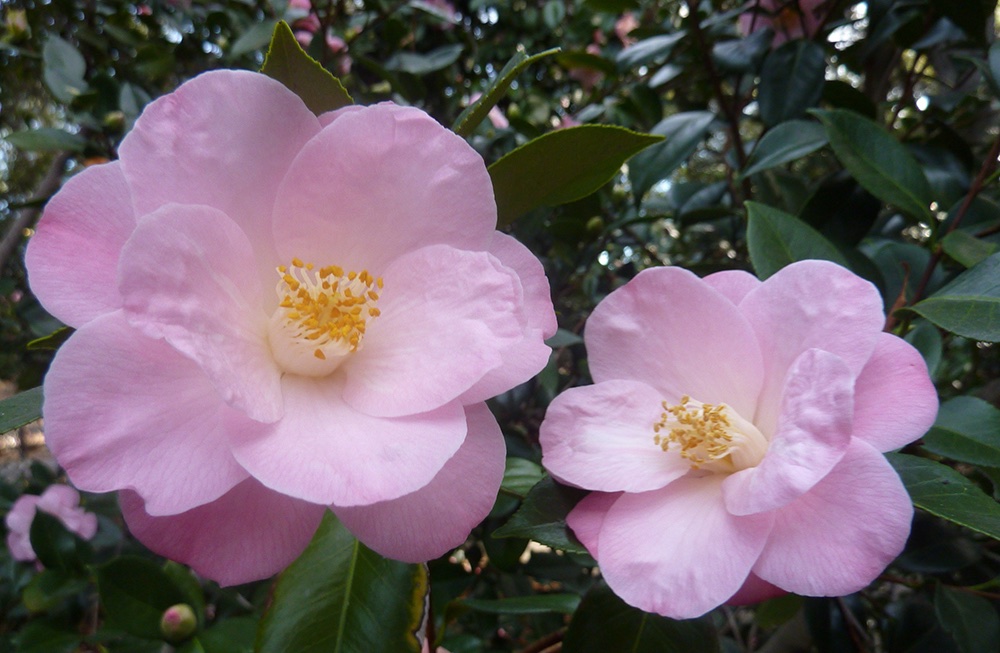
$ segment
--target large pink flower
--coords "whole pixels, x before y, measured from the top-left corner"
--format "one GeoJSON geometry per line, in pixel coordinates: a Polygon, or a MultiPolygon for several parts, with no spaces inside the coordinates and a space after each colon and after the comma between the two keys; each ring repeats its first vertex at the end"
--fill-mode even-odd
{"type": "Polygon", "coordinates": [[[883,332],[882,301],[874,286],[831,262],[807,261],[788,266],[764,282],[740,271],[721,272],[702,279],[680,268],[650,268],[607,297],[588,319],[585,337],[594,385],[568,390],[553,401],[540,431],[544,465],[561,481],[594,491],[569,514],[568,523],[599,563],[609,586],[627,602],[646,610],[677,618],[696,617],[725,602],[751,603],[783,591],[823,596],[848,594],[869,584],[901,550],[909,533],[912,507],[902,483],[881,452],[898,448],[922,435],[935,419],[938,401],[921,355],[903,340],[883,332]]]}
{"type": "Polygon", "coordinates": [[[122,490],[121,503],[131,530],[151,548],[227,585],[270,576],[304,549],[328,505],[363,542],[385,555],[413,562],[436,557],[461,542],[492,505],[504,469],[504,439],[484,400],[533,376],[549,358],[543,339],[556,329],[542,265],[520,244],[495,230],[496,206],[484,162],[464,141],[419,110],[387,104],[347,108],[317,117],[285,86],[258,73],[222,71],[203,74],[149,105],[120,147],[120,161],[83,170],[50,202],[27,251],[32,288],[49,312],[78,330],[58,352],[45,381],[46,442],[77,486],[93,492],[122,490]]]}
{"type": "Polygon", "coordinates": [[[68,530],[86,540],[93,538],[96,533],[98,524],[96,515],[81,508],[79,493],[72,487],[57,484],[49,486],[41,495],[23,495],[16,500],[4,519],[8,530],[7,544],[12,556],[16,560],[29,562],[37,560],[37,556],[31,545],[30,536],[31,525],[38,510],[42,511],[58,518],[68,530]]]}
{"type": "Polygon", "coordinates": [[[773,48],[787,41],[805,37],[810,38],[816,34],[823,24],[826,0],[758,0],[749,9],[740,15],[738,22],[740,31],[746,35],[765,28],[770,28],[774,31],[773,48]]]}

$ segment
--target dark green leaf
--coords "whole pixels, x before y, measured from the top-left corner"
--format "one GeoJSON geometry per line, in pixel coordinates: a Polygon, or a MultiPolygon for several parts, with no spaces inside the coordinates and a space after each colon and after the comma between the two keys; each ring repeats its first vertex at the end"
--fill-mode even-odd
{"type": "Polygon", "coordinates": [[[667,177],[690,157],[704,137],[715,117],[713,113],[705,111],[693,111],[672,115],[660,122],[651,130],[652,134],[664,137],[664,141],[651,147],[634,159],[629,165],[629,176],[631,180],[635,197],[640,198],[657,182],[667,177]]]}
{"type": "Polygon", "coordinates": [[[973,594],[949,588],[939,584],[935,590],[934,599],[935,612],[943,628],[954,638],[962,653],[982,653],[996,650],[1000,639],[1000,619],[996,610],[987,599],[973,594]]]}
{"type": "Polygon", "coordinates": [[[915,322],[913,327],[905,336],[905,340],[915,347],[922,355],[927,365],[931,377],[935,378],[940,364],[943,350],[943,342],[939,329],[927,320],[920,319],[915,322]]]}
{"type": "Polygon", "coordinates": [[[317,115],[352,104],[353,100],[339,80],[302,50],[288,25],[282,21],[275,26],[272,39],[261,72],[266,75],[281,82],[300,97],[309,109],[317,115]]]}
{"type": "Polygon", "coordinates": [[[398,52],[388,59],[383,66],[388,70],[404,72],[416,75],[425,75],[446,68],[458,60],[466,46],[459,44],[453,44],[439,47],[425,54],[404,51],[398,52]]]}
{"type": "Polygon", "coordinates": [[[148,559],[132,556],[121,556],[97,568],[97,579],[100,598],[109,627],[120,629],[134,636],[149,639],[161,639],[160,624],[164,612],[167,608],[186,601],[186,594],[159,565],[148,559]]]}
{"type": "Polygon", "coordinates": [[[824,123],[833,151],[844,166],[864,188],[883,201],[898,208],[908,215],[929,221],[933,219],[928,208],[931,200],[931,191],[925,175],[916,160],[905,147],[877,123],[852,112],[843,110],[817,111],[811,112],[824,123]]]}
{"type": "Polygon", "coordinates": [[[992,467],[1000,467],[1000,410],[980,399],[968,396],[953,398],[942,405],[933,428],[923,437],[923,445],[928,451],[961,462],[992,467]]]}
{"type": "MultiPolygon", "coordinates": [[[[988,51],[988,60],[990,75],[991,76],[995,86],[1000,90],[1000,41],[994,41],[988,51]]],[[[1000,96],[1000,92],[998,92],[998,96],[1000,96]]]]}
{"type": "Polygon", "coordinates": [[[68,530],[58,518],[38,509],[30,526],[30,539],[32,547],[41,563],[48,569],[56,569],[72,573],[81,573],[92,556],[92,550],[88,542],[68,530]]]}
{"type": "Polygon", "coordinates": [[[41,386],[17,394],[4,400],[0,400],[0,434],[11,431],[40,418],[43,398],[41,386]]]}
{"type": "Polygon", "coordinates": [[[429,587],[426,566],[407,564],[383,558],[362,545],[331,513],[327,513],[308,548],[279,578],[273,591],[273,602],[262,619],[257,638],[257,653],[418,653],[420,646],[415,635],[423,619],[424,601],[429,587]]]}
{"type": "Polygon", "coordinates": [[[584,342],[582,337],[568,330],[559,328],[556,333],[545,341],[545,344],[554,349],[583,343],[584,342]]]}
{"type": "Polygon", "coordinates": [[[761,117],[765,123],[772,126],[804,115],[806,110],[816,105],[822,96],[826,67],[824,49],[813,41],[799,39],[786,42],[768,55],[763,64],[758,95],[761,117]]]}
{"type": "Polygon", "coordinates": [[[644,612],[623,602],[606,585],[598,585],[588,592],[571,621],[563,642],[562,653],[606,653],[613,652],[646,653],[716,653],[721,650],[719,638],[710,618],[680,621],[644,612]]]}
{"type": "Polygon", "coordinates": [[[258,621],[255,617],[245,616],[226,619],[218,622],[197,636],[204,653],[252,653],[258,621]]]}
{"type": "Polygon", "coordinates": [[[772,207],[754,202],[746,203],[748,213],[747,242],[751,260],[759,277],[765,279],[790,263],[808,259],[819,259],[832,261],[846,267],[847,261],[835,246],[809,225],[795,217],[772,207]]]}
{"type": "Polygon", "coordinates": [[[550,30],[554,30],[561,26],[566,14],[564,3],[560,0],[550,0],[542,7],[542,15],[544,23],[550,30]]]}
{"type": "Polygon", "coordinates": [[[503,491],[523,499],[528,493],[543,477],[544,472],[540,465],[526,459],[512,456],[507,458],[501,489],[503,491]]]}
{"type": "Polygon", "coordinates": [[[775,628],[789,621],[803,609],[803,597],[793,594],[787,594],[782,596],[762,602],[756,607],[755,623],[764,629],[775,628]]]}
{"type": "Polygon", "coordinates": [[[950,467],[927,459],[905,454],[891,453],[887,457],[900,476],[915,506],[937,516],[1000,540],[1000,505],[969,480],[950,467]]]}
{"type": "Polygon", "coordinates": [[[67,104],[87,90],[87,84],[84,78],[86,71],[86,63],[82,55],[73,45],[57,36],[50,35],[46,41],[42,51],[44,69],[43,76],[44,82],[57,100],[67,104]]]}
{"type": "Polygon", "coordinates": [[[642,134],[620,127],[604,125],[582,125],[548,133],[531,141],[507,154],[489,167],[497,203],[499,227],[507,225],[532,209],[571,202],[593,193],[610,180],[626,160],[638,152],[661,139],[657,136],[642,134]]]}
{"type": "Polygon", "coordinates": [[[37,129],[20,131],[9,135],[4,139],[19,149],[27,151],[50,152],[64,151],[81,152],[86,148],[87,142],[82,136],[59,129],[53,128],[41,128],[37,129]]]}
{"type": "Polygon", "coordinates": [[[27,344],[27,350],[56,350],[76,331],[70,327],[63,326],[50,334],[31,341],[27,344]]]}
{"type": "Polygon", "coordinates": [[[988,242],[962,231],[952,231],[942,239],[941,245],[946,254],[966,268],[973,267],[991,255],[998,252],[1000,248],[996,243],[988,242]]]}
{"type": "Polygon", "coordinates": [[[453,131],[462,137],[467,136],[485,119],[489,112],[499,101],[507,91],[514,80],[526,67],[540,59],[559,52],[557,47],[531,56],[527,55],[523,49],[519,48],[515,54],[502,69],[493,83],[478,99],[467,107],[458,117],[453,125],[453,131]]]}
{"type": "Polygon", "coordinates": [[[572,535],[565,522],[566,515],[586,495],[586,491],[558,484],[550,477],[545,477],[533,487],[516,513],[501,527],[494,532],[494,537],[501,538],[515,537],[531,539],[554,548],[577,553],[586,553],[586,548],[572,535]]]}
{"type": "Polygon", "coordinates": [[[557,63],[562,66],[569,69],[588,69],[600,72],[609,75],[616,75],[617,69],[613,62],[601,56],[582,51],[568,51],[557,54],[556,59],[557,63]]]}
{"type": "Polygon", "coordinates": [[[234,42],[229,54],[233,57],[237,57],[252,52],[259,50],[266,46],[270,41],[279,21],[275,19],[268,19],[253,25],[234,42]]]}
{"type": "Polygon", "coordinates": [[[460,601],[459,605],[476,611],[494,614],[533,614],[553,612],[572,614],[578,607],[581,599],[578,594],[545,594],[501,599],[495,600],[469,599],[460,601]]]}
{"type": "Polygon", "coordinates": [[[14,637],[17,653],[71,653],[78,650],[82,637],[77,631],[74,624],[63,616],[33,620],[20,629],[14,637]]]}
{"type": "Polygon", "coordinates": [[[35,575],[23,591],[22,598],[25,607],[32,612],[42,612],[54,608],[71,596],[78,594],[85,590],[88,584],[87,580],[75,574],[59,569],[46,569],[35,575]]]}
{"type": "Polygon", "coordinates": [[[990,256],[974,267],[966,271],[936,293],[913,306],[912,310],[944,329],[961,336],[983,341],[995,342],[1000,341],[1000,253],[990,256]]]}
{"type": "Polygon", "coordinates": [[[685,38],[687,32],[679,31],[672,34],[658,35],[640,41],[626,48],[619,53],[616,60],[619,69],[626,71],[668,56],[678,42],[685,38]]]}
{"type": "Polygon", "coordinates": [[[758,30],[743,39],[718,42],[712,47],[712,57],[719,68],[725,71],[739,73],[747,73],[755,70],[764,56],[769,50],[774,33],[767,30],[758,30]]]}
{"type": "Polygon", "coordinates": [[[801,158],[822,147],[828,143],[825,129],[818,123],[801,120],[793,120],[779,124],[764,135],[749,156],[741,176],[745,177],[801,158]]]}

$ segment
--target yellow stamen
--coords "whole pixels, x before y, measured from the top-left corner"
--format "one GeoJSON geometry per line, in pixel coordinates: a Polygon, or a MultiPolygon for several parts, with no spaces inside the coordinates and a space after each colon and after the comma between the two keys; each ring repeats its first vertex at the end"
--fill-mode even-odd
{"type": "Polygon", "coordinates": [[[654,434],[654,443],[664,451],[675,450],[682,457],[690,461],[692,468],[697,470],[706,463],[726,457],[729,453],[733,437],[730,432],[731,422],[727,414],[725,404],[705,404],[688,406],[692,401],[689,396],[683,395],[678,405],[669,405],[666,401],[662,402],[663,411],[659,421],[653,425],[654,434]]]}

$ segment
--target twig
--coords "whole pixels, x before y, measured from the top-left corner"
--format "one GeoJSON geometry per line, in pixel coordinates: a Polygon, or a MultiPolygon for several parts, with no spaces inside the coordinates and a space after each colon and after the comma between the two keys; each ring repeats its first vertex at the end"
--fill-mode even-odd
{"type": "Polygon", "coordinates": [[[0,241],[0,270],[4,269],[8,261],[23,237],[23,231],[34,224],[42,210],[45,201],[58,190],[66,164],[71,156],[69,152],[59,152],[53,161],[41,182],[34,196],[27,202],[28,206],[20,209],[15,215],[8,230],[0,241]]]}
{"type": "Polygon", "coordinates": [[[543,653],[547,651],[557,651],[561,649],[561,644],[565,633],[565,629],[561,629],[540,639],[521,650],[521,653],[543,653]],[[557,646],[560,648],[552,648],[557,646]]]}
{"type": "Polygon", "coordinates": [[[856,649],[862,653],[866,653],[869,649],[870,644],[868,636],[859,622],[842,597],[837,597],[837,603],[843,617],[848,626],[848,631],[854,644],[856,649]]]}

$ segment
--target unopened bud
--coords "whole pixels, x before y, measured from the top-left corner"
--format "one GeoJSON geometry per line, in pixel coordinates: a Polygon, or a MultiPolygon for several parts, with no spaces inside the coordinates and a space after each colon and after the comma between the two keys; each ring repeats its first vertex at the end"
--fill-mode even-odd
{"type": "Polygon", "coordinates": [[[165,640],[172,643],[183,641],[192,635],[197,630],[197,618],[191,607],[186,604],[176,604],[166,609],[161,617],[160,630],[165,640]]]}

